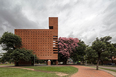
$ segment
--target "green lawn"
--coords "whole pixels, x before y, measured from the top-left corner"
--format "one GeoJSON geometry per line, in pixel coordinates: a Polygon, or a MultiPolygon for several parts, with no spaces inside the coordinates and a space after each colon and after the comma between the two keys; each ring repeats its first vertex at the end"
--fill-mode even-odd
{"type": "Polygon", "coordinates": [[[1,65],[15,65],[13,64],[0,64],[1,65]]]}
{"type": "Polygon", "coordinates": [[[99,65],[101,66],[112,67],[116,67],[116,65],[112,66],[114,65],[99,65]]]}
{"type": "Polygon", "coordinates": [[[116,72],[116,70],[109,69],[105,68],[101,68],[100,66],[100,69],[108,70],[111,71],[116,72]]]}
{"type": "Polygon", "coordinates": [[[70,76],[78,71],[78,69],[74,67],[68,66],[28,66],[26,67],[20,67],[23,68],[32,68],[36,70],[43,70],[41,71],[34,71],[24,69],[16,68],[12,68],[0,67],[0,77],[61,77],[57,75],[56,74],[55,72],[61,72],[69,75],[63,77],[70,77],[70,76]],[[46,70],[47,71],[52,72],[50,73],[46,72],[46,70]],[[42,72],[43,71],[45,71],[45,72],[42,72]]]}
{"type": "Polygon", "coordinates": [[[32,68],[36,70],[50,71],[53,72],[60,72],[68,74],[73,74],[77,72],[79,70],[77,68],[70,66],[29,66],[24,68],[32,68]]]}
{"type": "Polygon", "coordinates": [[[42,72],[32,71],[22,69],[16,68],[4,68],[0,67],[0,77],[59,77],[54,73],[46,73],[42,72]]]}
{"type": "MultiPolygon", "coordinates": [[[[116,72],[116,70],[109,69],[105,68],[99,67],[99,69],[102,69],[110,71],[116,72]]],[[[89,67],[96,68],[96,66],[86,66],[89,67]]],[[[107,67],[111,67],[113,66],[109,66],[107,67]]],[[[114,67],[115,67],[115,66],[114,65],[114,67]]]]}

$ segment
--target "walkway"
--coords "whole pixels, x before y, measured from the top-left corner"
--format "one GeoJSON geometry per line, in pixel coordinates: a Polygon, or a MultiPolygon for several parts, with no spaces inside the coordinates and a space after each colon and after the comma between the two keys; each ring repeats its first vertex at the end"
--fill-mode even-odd
{"type": "Polygon", "coordinates": [[[114,76],[106,72],[101,70],[97,70],[94,68],[82,66],[73,65],[73,67],[74,67],[78,68],[78,72],[71,76],[72,77],[114,77],[114,76]]]}

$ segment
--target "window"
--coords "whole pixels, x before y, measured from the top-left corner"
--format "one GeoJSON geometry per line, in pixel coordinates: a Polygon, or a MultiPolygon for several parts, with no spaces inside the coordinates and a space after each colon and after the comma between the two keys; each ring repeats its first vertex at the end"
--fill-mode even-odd
{"type": "Polygon", "coordinates": [[[53,29],[53,26],[49,26],[49,29],[53,29]]]}

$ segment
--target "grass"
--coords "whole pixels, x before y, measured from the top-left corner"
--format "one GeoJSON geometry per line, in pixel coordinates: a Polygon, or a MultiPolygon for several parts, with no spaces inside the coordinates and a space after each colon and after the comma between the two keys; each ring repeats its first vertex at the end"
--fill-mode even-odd
{"type": "Polygon", "coordinates": [[[101,68],[100,66],[100,69],[102,69],[110,71],[116,72],[116,70],[109,69],[105,68],[101,68]]]}
{"type": "Polygon", "coordinates": [[[45,73],[41,72],[31,71],[23,69],[15,68],[6,68],[0,67],[0,77],[59,77],[54,73],[45,73]]]}
{"type": "Polygon", "coordinates": [[[60,72],[68,74],[70,74],[70,75],[75,73],[79,70],[77,68],[70,66],[29,66],[25,68],[32,68],[36,70],[48,71],[53,72],[60,72]]]}
{"type": "MultiPolygon", "coordinates": [[[[99,67],[99,69],[102,69],[110,71],[116,72],[116,70],[109,69],[105,68],[99,67]]],[[[89,67],[96,68],[96,66],[87,66],[89,67]]],[[[108,67],[110,67],[109,65],[108,67]]],[[[100,64],[100,66],[101,66],[101,65],[100,64]]],[[[114,65],[114,67],[115,67],[115,66],[114,65]]]]}
{"type": "Polygon", "coordinates": [[[13,64],[0,64],[1,65],[15,65],[13,64]]]}
{"type": "Polygon", "coordinates": [[[24,69],[20,69],[24,67],[18,68],[12,68],[0,67],[0,77],[59,77],[58,74],[57,76],[55,72],[60,72],[68,74],[68,75],[64,77],[70,77],[70,76],[78,71],[78,68],[73,67],[69,66],[26,66],[23,68],[31,68],[37,70],[43,70],[41,71],[33,71],[24,69]],[[41,72],[43,71],[49,71],[47,72],[41,72]],[[53,73],[48,73],[48,72],[52,72],[53,73]]]}
{"type": "Polygon", "coordinates": [[[116,67],[116,65],[99,65],[101,66],[112,67],[116,67]]]}

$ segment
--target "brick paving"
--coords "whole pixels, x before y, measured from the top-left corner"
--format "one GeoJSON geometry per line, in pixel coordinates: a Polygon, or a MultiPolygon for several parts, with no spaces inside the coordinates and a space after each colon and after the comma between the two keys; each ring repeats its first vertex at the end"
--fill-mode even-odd
{"type": "Polygon", "coordinates": [[[97,70],[94,68],[82,66],[74,65],[72,66],[78,68],[78,72],[72,75],[71,77],[114,77],[114,76],[104,71],[100,70],[97,70]]]}

